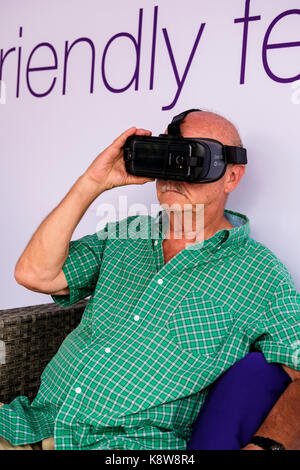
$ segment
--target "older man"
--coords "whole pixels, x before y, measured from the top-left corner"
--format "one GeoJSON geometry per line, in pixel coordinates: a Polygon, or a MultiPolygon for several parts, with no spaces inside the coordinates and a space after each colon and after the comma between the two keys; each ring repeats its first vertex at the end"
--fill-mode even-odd
{"type": "MultiPolygon", "coordinates": [[[[0,437],[17,446],[39,442],[54,437],[55,449],[185,449],[199,411],[203,409],[212,386],[229,373],[253,349],[262,351],[267,362],[283,365],[291,381],[255,434],[282,444],[288,449],[298,448],[300,439],[300,366],[295,363],[295,343],[299,348],[299,297],[288,271],[269,249],[249,237],[249,220],[245,215],[224,209],[227,197],[238,185],[246,168],[239,164],[229,164],[223,177],[209,184],[156,180],[159,203],[171,206],[174,202],[180,207],[190,203],[190,230],[183,226],[181,239],[176,237],[174,213],[170,212],[168,234],[161,227],[162,210],[156,219],[144,216],[144,235],[139,238],[120,237],[133,222],[142,220],[133,215],[114,224],[116,236],[110,237],[111,223],[98,233],[70,242],[74,230],[90,204],[103,192],[114,187],[131,184],[143,184],[153,179],[131,176],[125,171],[122,148],[127,138],[133,134],[150,135],[150,131],[133,127],[127,130],[99,155],[79,178],[62,201],[39,226],[16,265],[15,275],[17,282],[31,290],[52,295],[55,302],[65,307],[91,295],[80,324],[65,340],[42,374],[40,390],[32,403],[25,397],[20,397],[0,408],[0,437]],[[197,204],[204,204],[204,243],[197,246],[197,204]]],[[[203,137],[216,139],[227,145],[240,145],[240,138],[234,126],[222,117],[210,112],[193,112],[186,116],[181,126],[183,137],[203,137]]],[[[260,449],[258,445],[250,444],[245,449],[260,449]]],[[[226,400],[224,396],[223,407],[225,416],[226,400]]],[[[213,434],[221,431],[216,426],[213,434]]]]}

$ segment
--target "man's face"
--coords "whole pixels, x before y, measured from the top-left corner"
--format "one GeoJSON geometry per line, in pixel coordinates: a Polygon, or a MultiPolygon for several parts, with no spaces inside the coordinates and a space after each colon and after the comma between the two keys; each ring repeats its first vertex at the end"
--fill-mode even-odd
{"type": "MultiPolygon", "coordinates": [[[[228,192],[227,182],[228,178],[229,165],[224,175],[218,181],[210,183],[190,183],[181,181],[156,179],[156,183],[157,197],[160,204],[165,204],[170,205],[175,204],[179,204],[182,210],[185,204],[203,204],[207,206],[213,204],[220,205],[225,203],[228,192]]],[[[216,119],[209,113],[192,113],[186,116],[185,120],[181,125],[181,132],[183,137],[193,137],[210,138],[218,140],[226,145],[233,145],[232,138],[228,129],[220,120],[216,119]]]]}

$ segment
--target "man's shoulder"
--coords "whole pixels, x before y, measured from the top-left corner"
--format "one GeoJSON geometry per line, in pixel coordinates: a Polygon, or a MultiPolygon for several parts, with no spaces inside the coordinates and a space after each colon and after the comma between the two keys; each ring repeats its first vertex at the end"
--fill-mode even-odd
{"type": "Polygon", "coordinates": [[[260,259],[266,259],[271,262],[275,264],[282,264],[282,262],[278,256],[268,247],[264,244],[249,236],[247,239],[247,252],[248,250],[250,256],[254,255],[260,259]]]}
{"type": "Polygon", "coordinates": [[[107,240],[116,240],[121,241],[130,239],[135,240],[138,238],[146,239],[144,238],[151,238],[151,220],[154,220],[150,215],[138,214],[123,217],[116,221],[107,222],[105,229],[107,240]]]}
{"type": "Polygon", "coordinates": [[[269,248],[263,243],[258,241],[251,237],[248,237],[246,245],[247,248],[244,257],[245,261],[251,262],[257,266],[262,270],[264,270],[266,277],[270,276],[271,277],[273,276],[280,281],[281,280],[285,280],[289,282],[293,282],[291,275],[281,259],[269,248]]]}

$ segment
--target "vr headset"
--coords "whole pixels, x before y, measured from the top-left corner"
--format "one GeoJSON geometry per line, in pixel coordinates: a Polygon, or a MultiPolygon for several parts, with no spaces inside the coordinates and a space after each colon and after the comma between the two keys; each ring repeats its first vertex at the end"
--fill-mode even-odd
{"type": "Polygon", "coordinates": [[[199,109],[191,109],[175,116],[172,121],[168,126],[168,134],[161,134],[157,137],[132,135],[126,141],[124,147],[124,158],[126,171],[133,175],[166,180],[176,180],[185,181],[191,183],[209,183],[214,182],[221,178],[225,174],[226,168],[228,163],[247,164],[247,157],[246,148],[224,145],[217,140],[206,138],[185,138],[181,136],[180,126],[186,115],[195,111],[202,111],[199,109]]]}

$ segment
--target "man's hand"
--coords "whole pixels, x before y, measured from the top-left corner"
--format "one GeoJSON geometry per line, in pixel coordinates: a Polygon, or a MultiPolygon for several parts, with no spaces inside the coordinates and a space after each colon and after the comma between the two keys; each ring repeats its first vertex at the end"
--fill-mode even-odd
{"type": "Polygon", "coordinates": [[[281,364],[282,367],[285,371],[290,377],[292,381],[299,380],[300,380],[300,371],[293,369],[285,365],[281,364]]]}
{"type": "Polygon", "coordinates": [[[149,136],[151,135],[151,131],[143,129],[136,129],[136,127],[131,127],[114,140],[112,144],[106,148],[103,152],[99,154],[84,173],[83,178],[86,178],[103,189],[110,189],[114,187],[133,184],[142,184],[156,180],[153,178],[148,178],[129,175],[126,170],[123,155],[123,147],[128,137],[134,135],[142,135],[149,136]]]}
{"type": "Polygon", "coordinates": [[[263,450],[262,448],[253,444],[249,444],[242,449],[240,450],[263,450]]]}

